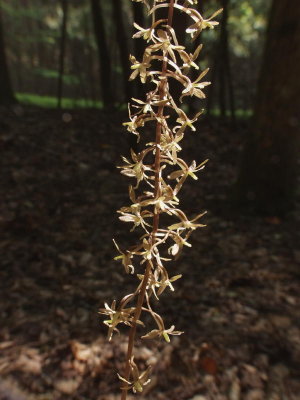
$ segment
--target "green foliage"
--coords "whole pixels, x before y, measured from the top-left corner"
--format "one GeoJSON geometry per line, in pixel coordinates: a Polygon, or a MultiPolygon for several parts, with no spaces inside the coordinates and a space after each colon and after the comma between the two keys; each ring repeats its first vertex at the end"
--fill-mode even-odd
{"type": "MultiPolygon", "coordinates": [[[[248,119],[252,117],[253,115],[253,110],[251,109],[237,109],[236,108],[235,113],[236,118],[243,120],[244,119],[248,119]]],[[[210,114],[217,118],[221,116],[221,114],[220,109],[216,108],[212,108],[214,109],[210,110],[210,114]]],[[[230,117],[230,110],[227,110],[226,113],[227,117],[230,117]]],[[[206,114],[205,110],[204,112],[204,116],[206,114]]]]}
{"type": "Polygon", "coordinates": [[[238,56],[245,57],[250,56],[251,49],[257,48],[264,35],[266,24],[266,17],[270,4],[270,0],[232,0],[229,13],[229,27],[231,46],[232,52],[238,56]]]}
{"type": "MultiPolygon", "coordinates": [[[[39,95],[31,93],[17,93],[16,96],[18,100],[21,104],[26,104],[46,108],[57,108],[57,98],[53,96],[49,96],[39,95]]],[[[98,101],[93,101],[85,99],[62,98],[62,107],[71,109],[72,108],[92,108],[94,107],[99,108],[103,108],[102,102],[98,101]]]]}
{"type": "MultiPolygon", "coordinates": [[[[38,75],[38,88],[41,94],[52,97],[55,93],[56,87],[52,82],[56,78],[54,73],[49,73],[58,69],[60,31],[62,19],[62,9],[60,0],[34,0],[23,2],[16,0],[3,0],[1,4],[3,11],[3,17],[8,61],[15,90],[19,92],[30,92],[34,91],[33,83],[38,75]]],[[[238,107],[249,108],[251,101],[243,98],[253,97],[253,93],[248,94],[245,87],[254,88],[256,80],[265,30],[270,0],[230,0],[228,26],[230,51],[232,55],[232,64],[236,65],[238,71],[235,77],[236,94],[238,107]]],[[[77,97],[80,89],[79,96],[86,96],[91,98],[100,97],[99,82],[99,74],[97,66],[97,49],[93,31],[90,4],[89,0],[71,0],[69,4],[67,27],[64,88],[64,96],[69,97],[77,97]]],[[[104,27],[107,35],[108,45],[112,62],[112,72],[113,90],[119,102],[123,102],[124,96],[122,91],[123,71],[121,67],[119,52],[116,43],[116,29],[114,25],[111,1],[102,1],[101,5],[105,19],[104,27]]],[[[209,65],[213,65],[213,60],[217,47],[218,36],[211,31],[204,31],[203,36],[206,46],[202,55],[201,66],[204,70],[209,65]]],[[[126,28],[122,40],[127,40],[131,32],[132,10],[129,0],[122,0],[123,17],[126,28]]],[[[209,16],[216,9],[220,7],[220,0],[203,0],[204,16],[209,16]]]]}
{"type": "MultiPolygon", "coordinates": [[[[33,70],[36,75],[39,75],[45,78],[52,79],[57,79],[59,74],[57,70],[53,70],[42,68],[37,68],[33,70]]],[[[69,74],[63,76],[63,82],[68,85],[77,85],[81,82],[80,81],[78,77],[74,75],[69,74]]]]}

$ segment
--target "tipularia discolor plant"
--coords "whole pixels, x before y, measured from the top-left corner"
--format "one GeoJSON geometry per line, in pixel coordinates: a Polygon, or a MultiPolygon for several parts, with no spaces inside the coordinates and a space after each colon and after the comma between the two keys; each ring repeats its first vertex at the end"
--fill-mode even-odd
{"type": "Polygon", "coordinates": [[[145,385],[150,382],[151,366],[143,372],[139,371],[134,359],[134,344],[138,325],[145,327],[140,314],[149,313],[153,319],[156,328],[145,333],[141,339],[163,339],[170,342],[170,335],[179,335],[183,332],[175,330],[174,325],[167,327],[162,317],[152,309],[152,300],[157,299],[167,289],[174,290],[173,283],[179,279],[182,275],[170,276],[171,267],[165,267],[172,260],[177,259],[184,246],[190,247],[189,237],[194,230],[205,225],[200,222],[204,211],[190,219],[179,207],[178,195],[186,179],[198,179],[196,174],[205,167],[206,161],[188,163],[178,156],[181,149],[180,143],[187,131],[195,131],[194,124],[202,111],[198,112],[195,116],[189,117],[180,105],[186,96],[194,96],[201,99],[206,98],[203,90],[210,82],[202,81],[209,69],[202,70],[194,82],[189,76],[189,72],[192,68],[199,69],[196,60],[202,48],[200,44],[191,54],[177,41],[176,30],[172,25],[174,13],[186,14],[191,23],[185,30],[194,40],[204,28],[212,28],[219,23],[212,19],[223,10],[218,11],[206,20],[194,7],[198,0],[131,0],[144,4],[152,21],[150,27],[145,28],[133,23],[137,31],[132,38],[145,40],[145,50],[141,60],[137,60],[134,56],[130,56],[132,73],[129,80],[139,78],[150,89],[143,100],[133,98],[129,111],[130,121],[124,124],[129,132],[135,134],[144,147],[136,154],[132,149],[130,158],[123,157],[124,164],[121,168],[121,173],[132,179],[133,183],[129,185],[130,206],[123,207],[118,211],[120,220],[132,224],[132,230],[137,228],[143,231],[138,243],[123,251],[114,241],[119,254],[116,258],[122,262],[126,273],[136,275],[138,284],[134,293],[128,294],[118,303],[114,300],[110,307],[107,303],[99,312],[109,317],[103,322],[109,327],[108,334],[109,341],[121,323],[130,326],[125,371],[118,375],[122,383],[122,400],[126,399],[128,390],[135,392],[142,392],[145,385]],[[172,95],[170,88],[173,79],[183,86],[179,95],[172,95]],[[158,9],[166,9],[167,19],[157,19],[158,9]],[[173,223],[162,224],[162,218],[166,221],[173,217],[173,223]],[[155,126],[152,138],[147,141],[152,128],[155,126]]]}

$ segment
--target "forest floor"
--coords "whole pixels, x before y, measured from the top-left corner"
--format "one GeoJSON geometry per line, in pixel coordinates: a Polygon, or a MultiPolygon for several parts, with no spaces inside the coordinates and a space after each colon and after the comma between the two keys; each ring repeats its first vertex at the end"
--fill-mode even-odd
{"type": "MultiPolygon", "coordinates": [[[[126,346],[126,328],[109,343],[106,339],[106,328],[97,312],[104,304],[129,293],[136,283],[134,277],[125,275],[121,263],[112,259],[116,254],[112,238],[123,248],[130,242],[127,225],[118,221],[116,209],[128,204],[127,179],[114,167],[120,163],[120,154],[128,154],[127,135],[121,125],[124,115],[85,110],[69,112],[31,108],[19,109],[16,113],[0,112],[0,230],[1,267],[0,272],[0,399],[73,400],[114,400],[118,398],[119,382],[115,371],[122,371],[126,346]]],[[[300,400],[300,251],[299,247],[300,217],[299,208],[287,213],[287,217],[244,215],[229,205],[228,194],[235,179],[239,155],[247,127],[247,122],[239,122],[236,132],[218,121],[210,123],[200,121],[198,133],[190,136],[183,153],[199,161],[209,157],[210,162],[198,181],[188,181],[183,191],[183,207],[191,216],[207,208],[206,227],[191,236],[192,248],[185,251],[174,267],[174,274],[183,273],[183,278],[175,283],[175,292],[165,292],[156,306],[168,325],[176,324],[176,329],[186,332],[167,343],[143,340],[138,342],[135,359],[139,365],[153,364],[152,382],[146,388],[145,399],[155,400],[300,400]]]]}

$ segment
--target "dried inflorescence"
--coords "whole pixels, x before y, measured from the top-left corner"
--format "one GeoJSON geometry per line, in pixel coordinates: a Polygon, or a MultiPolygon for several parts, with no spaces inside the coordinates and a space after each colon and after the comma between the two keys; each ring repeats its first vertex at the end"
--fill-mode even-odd
{"type": "Polygon", "coordinates": [[[140,374],[134,361],[133,350],[137,324],[144,325],[140,318],[142,312],[148,312],[153,318],[156,328],[141,337],[145,339],[162,338],[169,342],[169,335],[179,335],[183,332],[176,331],[174,326],[166,328],[161,316],[152,310],[150,302],[154,296],[157,300],[167,287],[174,291],[173,284],[182,275],[170,276],[165,264],[173,259],[177,259],[184,246],[191,246],[188,240],[193,230],[205,226],[199,220],[206,213],[202,212],[190,220],[179,207],[178,194],[187,178],[198,179],[196,173],[204,168],[207,160],[198,164],[194,161],[189,165],[177,155],[181,149],[180,143],[187,129],[195,131],[194,123],[203,111],[190,118],[179,105],[185,96],[195,96],[201,99],[206,98],[203,89],[211,83],[202,81],[209,69],[202,71],[194,82],[187,76],[191,68],[199,69],[196,60],[203,45],[198,46],[193,53],[189,53],[184,46],[178,43],[175,31],[172,26],[173,11],[184,13],[193,21],[186,31],[194,40],[204,28],[214,28],[218,23],[212,19],[223,10],[218,11],[206,20],[193,6],[198,0],[132,0],[145,4],[152,19],[150,28],[144,28],[134,23],[137,33],[132,37],[144,39],[147,43],[142,60],[138,61],[134,56],[130,56],[132,72],[130,79],[140,78],[141,82],[149,85],[151,89],[146,95],[145,100],[133,99],[133,103],[129,108],[130,121],[125,123],[127,130],[137,136],[138,141],[146,134],[144,129],[142,136],[140,130],[147,125],[156,124],[155,140],[145,144],[145,148],[138,153],[131,150],[131,158],[123,158],[124,163],[121,167],[121,173],[135,180],[135,184],[129,186],[129,196],[132,204],[119,210],[121,220],[132,224],[132,230],[138,227],[144,231],[138,243],[126,250],[121,250],[118,245],[114,242],[120,255],[114,258],[121,260],[127,274],[136,274],[139,284],[135,292],[125,296],[117,306],[114,300],[110,308],[107,303],[100,312],[110,317],[104,322],[109,328],[109,340],[120,323],[130,326],[128,350],[124,377],[118,376],[125,384],[122,388],[122,400],[126,399],[126,393],[130,388],[135,392],[142,392],[144,387],[149,381],[150,368],[140,374]],[[182,85],[181,93],[176,98],[170,94],[169,83],[174,79],[182,85]],[[164,214],[175,218],[175,222],[165,227],[160,226],[160,217],[164,214]],[[157,9],[166,8],[168,12],[168,19],[156,19],[157,9]]]}

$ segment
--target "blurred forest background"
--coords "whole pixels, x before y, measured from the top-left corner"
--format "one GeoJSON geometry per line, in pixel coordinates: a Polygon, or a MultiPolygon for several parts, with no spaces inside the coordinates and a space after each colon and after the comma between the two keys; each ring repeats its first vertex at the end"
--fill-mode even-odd
{"type": "MultiPolygon", "coordinates": [[[[121,248],[127,248],[131,237],[117,218],[115,210],[128,203],[128,182],[114,168],[134,144],[122,124],[127,118],[127,103],[132,96],[142,99],[145,90],[138,79],[128,82],[130,72],[129,53],[140,59],[144,48],[143,40],[133,40],[133,20],[143,27],[148,25],[143,5],[129,0],[0,0],[0,248],[1,252],[0,285],[0,400],[51,400],[80,399],[115,400],[120,389],[115,370],[122,369],[126,336],[122,333],[112,344],[105,341],[106,330],[99,322],[97,308],[124,291],[124,286],[132,287],[132,282],[113,259],[115,252],[111,239],[116,238],[121,248]]],[[[199,63],[200,71],[210,66],[209,79],[213,83],[206,90],[207,99],[188,101],[183,107],[190,116],[204,107],[205,113],[197,125],[197,135],[187,135],[183,150],[184,158],[200,161],[209,158],[210,162],[196,185],[187,181],[182,202],[191,214],[207,208],[206,228],[192,240],[193,247],[178,261],[184,276],[174,293],[161,301],[160,311],[185,334],[168,344],[143,342],[137,345],[137,364],[146,365],[150,357],[154,365],[152,382],[149,386],[149,400],[300,400],[300,242],[299,183],[300,94],[300,0],[199,0],[197,6],[206,18],[222,6],[224,12],[217,17],[220,25],[213,30],[205,30],[195,43],[186,43],[190,50],[200,43],[204,44],[199,63]]],[[[185,23],[175,16],[175,28],[180,39],[185,41],[185,23]]]]}
{"type": "MultiPolygon", "coordinates": [[[[133,84],[127,84],[130,67],[128,53],[140,55],[143,44],[140,40],[132,40],[133,29],[133,20],[142,25],[145,18],[141,4],[118,0],[114,1],[91,1],[74,0],[70,1],[2,0],[2,27],[5,36],[7,61],[16,98],[21,102],[54,108],[57,104],[57,96],[60,95],[59,80],[62,74],[62,107],[102,107],[107,101],[104,91],[109,90],[112,104],[116,107],[124,106],[133,92],[133,84]],[[102,78],[102,73],[106,75],[105,82],[102,78]]],[[[241,0],[221,1],[211,0],[199,3],[199,7],[205,7],[205,14],[209,15],[215,8],[225,7],[222,29],[217,31],[204,31],[201,40],[206,45],[201,58],[201,68],[211,67],[215,93],[210,98],[212,112],[229,111],[231,106],[229,96],[233,97],[235,114],[246,115],[251,114],[265,36],[270,1],[254,0],[241,0]],[[233,93],[228,94],[230,86],[233,93]],[[218,72],[216,64],[220,64],[218,72]]]]}
{"type": "MultiPolygon", "coordinates": [[[[235,196],[239,203],[254,203],[257,210],[274,214],[283,213],[291,205],[296,191],[297,147],[299,143],[299,105],[298,94],[299,46],[295,40],[300,29],[294,21],[300,6],[289,1],[287,10],[284,2],[274,1],[270,12],[270,1],[211,0],[197,3],[199,10],[208,16],[215,8],[224,7],[219,30],[204,30],[200,40],[205,43],[200,68],[211,67],[209,78],[214,82],[207,91],[208,100],[203,103],[192,101],[187,105],[192,112],[204,107],[208,116],[229,117],[234,129],[237,118],[250,118],[255,110],[252,136],[245,150],[237,183],[235,196]],[[266,35],[268,20],[270,29],[266,35]]],[[[71,108],[82,107],[113,108],[117,110],[125,109],[130,98],[137,95],[141,88],[137,80],[133,83],[127,82],[130,71],[128,53],[141,57],[143,44],[141,40],[132,40],[133,20],[143,27],[145,17],[141,3],[117,0],[111,1],[50,1],[2,0],[0,27],[0,52],[1,84],[0,103],[6,104],[17,102],[45,107],[71,108]]],[[[181,21],[176,28],[179,38],[184,38],[185,23],[181,21]]]]}

